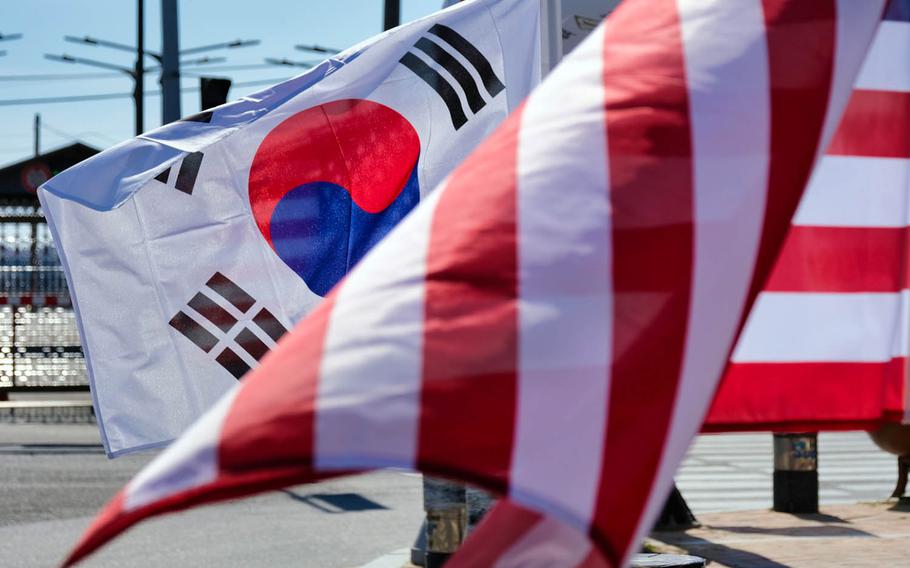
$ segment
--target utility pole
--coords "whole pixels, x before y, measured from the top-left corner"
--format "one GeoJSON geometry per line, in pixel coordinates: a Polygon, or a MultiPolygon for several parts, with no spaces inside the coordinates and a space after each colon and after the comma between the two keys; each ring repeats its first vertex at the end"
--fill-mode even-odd
{"type": "Polygon", "coordinates": [[[384,20],[383,29],[388,30],[398,26],[400,23],[400,0],[385,0],[384,5],[384,20]]]}
{"type": "MultiPolygon", "coordinates": [[[[137,0],[137,45],[133,46],[87,36],[83,37],[65,36],[64,41],[97,47],[104,47],[136,54],[137,60],[133,68],[122,67],[99,61],[66,55],[44,54],[47,59],[68,63],[76,63],[120,71],[134,79],[133,95],[136,111],[136,136],[144,132],[144,73],[160,69],[156,67],[149,68],[144,65],[144,57],[151,57],[164,66],[164,54],[144,49],[144,0],[137,0]]],[[[238,40],[196,47],[179,51],[177,56],[220,49],[230,49],[257,45],[260,40],[238,40]]],[[[175,116],[180,119],[179,98],[179,70],[180,66],[209,64],[224,61],[222,57],[210,57],[209,56],[177,62],[177,80],[173,82],[177,89],[177,107],[175,116]]],[[[165,82],[165,74],[162,70],[162,86],[165,82]]],[[[173,120],[163,120],[164,125],[173,120]]]]}
{"type": "Polygon", "coordinates": [[[144,75],[145,71],[144,64],[144,0],[137,0],[137,41],[134,83],[135,121],[135,132],[138,137],[144,130],[144,75]]]}
{"type": "Polygon", "coordinates": [[[162,72],[161,76],[162,98],[162,123],[166,124],[181,119],[181,113],[179,63],[178,12],[177,0],[161,0],[162,22],[162,72]]]}
{"type": "Polygon", "coordinates": [[[34,116],[34,156],[37,158],[40,154],[40,114],[37,112],[34,116]]]}

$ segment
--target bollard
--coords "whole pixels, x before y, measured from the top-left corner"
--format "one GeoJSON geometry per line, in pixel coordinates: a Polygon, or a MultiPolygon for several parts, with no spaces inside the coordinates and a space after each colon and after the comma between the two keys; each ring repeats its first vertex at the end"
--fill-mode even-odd
{"type": "Polygon", "coordinates": [[[425,568],[440,568],[457,550],[464,539],[467,522],[466,489],[463,484],[423,476],[424,506],[426,514],[426,548],[424,563],[425,568]]]}
{"type": "Polygon", "coordinates": [[[467,533],[468,537],[475,529],[495,503],[491,494],[483,490],[472,487],[466,487],[466,498],[468,521],[467,533]]]}
{"type": "Polygon", "coordinates": [[[817,433],[787,433],[774,435],[773,510],[779,512],[809,514],[818,512],[818,493],[819,489],[817,465],[817,433]]]}
{"type": "Polygon", "coordinates": [[[425,567],[426,540],[427,523],[425,518],[420,527],[414,543],[411,548],[410,555],[410,563],[415,566],[421,567],[425,567]]]}
{"type": "MultiPolygon", "coordinates": [[[[470,535],[486,514],[495,504],[495,500],[490,493],[473,487],[466,487],[465,494],[465,500],[467,512],[467,526],[465,536],[470,535]]],[[[411,548],[410,557],[411,564],[418,566],[426,566],[427,534],[427,523],[425,519],[411,548]]]]}

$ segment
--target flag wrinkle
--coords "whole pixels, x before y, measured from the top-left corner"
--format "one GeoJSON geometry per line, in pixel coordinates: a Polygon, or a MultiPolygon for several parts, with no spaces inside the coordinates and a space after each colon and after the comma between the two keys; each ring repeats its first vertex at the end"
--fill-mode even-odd
{"type": "MultiPolygon", "coordinates": [[[[701,232],[712,222],[726,225],[714,241],[742,251],[781,244],[767,233],[786,229],[824,133],[825,119],[836,120],[836,98],[845,96],[849,81],[830,84],[832,69],[867,49],[875,19],[862,19],[837,52],[831,54],[832,4],[791,0],[753,0],[751,28],[726,25],[739,5],[719,0],[627,0],[611,20],[570,55],[526,105],[510,117],[445,183],[361,262],[240,386],[217,438],[219,472],[215,481],[162,500],[171,509],[287,483],[342,473],[334,468],[410,462],[425,474],[450,476],[529,503],[532,516],[514,524],[497,511],[464,545],[465,559],[474,551],[498,566],[514,566],[545,553],[563,560],[555,565],[621,566],[628,559],[670,487],[670,476],[698,428],[698,415],[682,412],[681,403],[705,408],[736,331],[751,282],[768,277],[758,255],[734,272],[710,263],[701,232]],[[732,170],[716,170],[734,147],[751,156],[748,136],[734,141],[723,126],[749,105],[750,94],[771,110],[758,119],[772,143],[750,140],[760,154],[736,186],[745,202],[778,192],[768,210],[711,201],[711,192],[728,188],[732,170]],[[747,68],[762,64],[755,31],[768,38],[769,84],[739,82],[745,93],[724,91],[729,81],[710,82],[733,59],[747,68]],[[689,36],[684,25],[692,11],[703,10],[733,48],[711,49],[718,37],[705,28],[689,36]],[[583,311],[585,296],[571,279],[599,280],[601,305],[583,311]],[[418,399],[381,404],[393,384],[418,399]],[[579,84],[592,86],[562,105],[546,103],[579,84]],[[783,46],[812,52],[782,62],[783,46]],[[364,446],[356,437],[382,431],[382,439],[364,446]],[[558,255],[562,248],[586,251],[581,257],[558,255]],[[789,117],[790,138],[782,136],[782,117],[789,117]],[[740,234],[751,214],[751,241],[740,234]],[[728,105],[703,104],[712,93],[728,105]],[[575,170],[586,172],[583,185],[571,176],[575,170]],[[650,77],[628,79],[626,68],[650,77]],[[524,136],[525,128],[552,145],[524,136]],[[701,108],[720,114],[708,122],[701,108]],[[528,159],[547,168],[524,168],[528,159]],[[368,285],[372,279],[388,283],[375,289],[368,285]],[[295,464],[272,471],[270,463],[295,464]],[[813,105],[800,117],[800,105],[813,105]]],[[[133,517],[113,502],[76,551],[83,555],[117,531],[157,512],[153,507],[133,517]]],[[[211,442],[191,432],[149,467],[179,470],[181,445],[197,448],[211,442]]],[[[881,6],[853,3],[864,18],[881,6]]]]}

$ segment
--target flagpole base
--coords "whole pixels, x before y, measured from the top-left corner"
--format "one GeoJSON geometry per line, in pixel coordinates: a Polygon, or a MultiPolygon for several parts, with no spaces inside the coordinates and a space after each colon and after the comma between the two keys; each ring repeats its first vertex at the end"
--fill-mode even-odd
{"type": "Polygon", "coordinates": [[[424,555],[424,567],[429,568],[440,568],[451,558],[465,538],[467,522],[466,488],[464,484],[423,476],[425,520],[425,537],[426,549],[424,555]]]}

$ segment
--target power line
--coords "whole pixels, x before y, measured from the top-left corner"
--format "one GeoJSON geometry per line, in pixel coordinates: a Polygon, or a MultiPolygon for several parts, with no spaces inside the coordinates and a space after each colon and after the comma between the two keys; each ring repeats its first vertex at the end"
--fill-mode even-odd
{"type": "MultiPolygon", "coordinates": [[[[122,73],[118,72],[100,73],[71,73],[49,74],[32,74],[0,75],[0,81],[16,81],[49,80],[88,79],[122,77],[122,73]]],[[[256,63],[252,64],[243,64],[220,66],[202,66],[198,71],[194,70],[184,75],[201,76],[210,71],[220,71],[243,70],[260,69],[274,67],[273,65],[261,63],[256,63]]],[[[157,69],[150,69],[149,72],[157,71],[157,69]]]]}
{"type": "MultiPolygon", "coordinates": [[[[75,102],[81,102],[116,99],[121,98],[129,98],[133,96],[131,93],[105,93],[103,94],[96,94],[33,98],[0,100],[0,106],[8,106],[34,104],[49,104],[75,102]]],[[[233,83],[232,87],[240,87],[253,86],[279,83],[288,79],[284,77],[282,78],[275,78],[233,83]]],[[[198,86],[180,88],[182,92],[192,92],[200,90],[198,86]]],[[[158,91],[146,91],[143,96],[159,96],[162,94],[158,91]]]]}
{"type": "Polygon", "coordinates": [[[111,93],[107,94],[83,95],[52,97],[33,98],[21,99],[12,99],[0,100],[0,106],[7,106],[32,104],[58,103],[103,100],[122,98],[128,98],[132,96],[130,93],[111,93]]]}
{"type": "Polygon", "coordinates": [[[81,79],[94,79],[101,78],[122,77],[122,74],[118,72],[112,72],[108,73],[78,73],[56,74],[32,74],[10,75],[0,75],[0,81],[20,81],[43,80],[58,80],[81,79]]]}
{"type": "Polygon", "coordinates": [[[41,125],[41,129],[50,132],[67,139],[78,141],[79,138],[69,133],[59,129],[43,121],[41,125]]]}
{"type": "Polygon", "coordinates": [[[202,72],[219,71],[244,70],[251,69],[274,68],[274,66],[266,63],[259,63],[257,64],[243,64],[219,66],[206,66],[198,70],[193,70],[202,72]]]}

